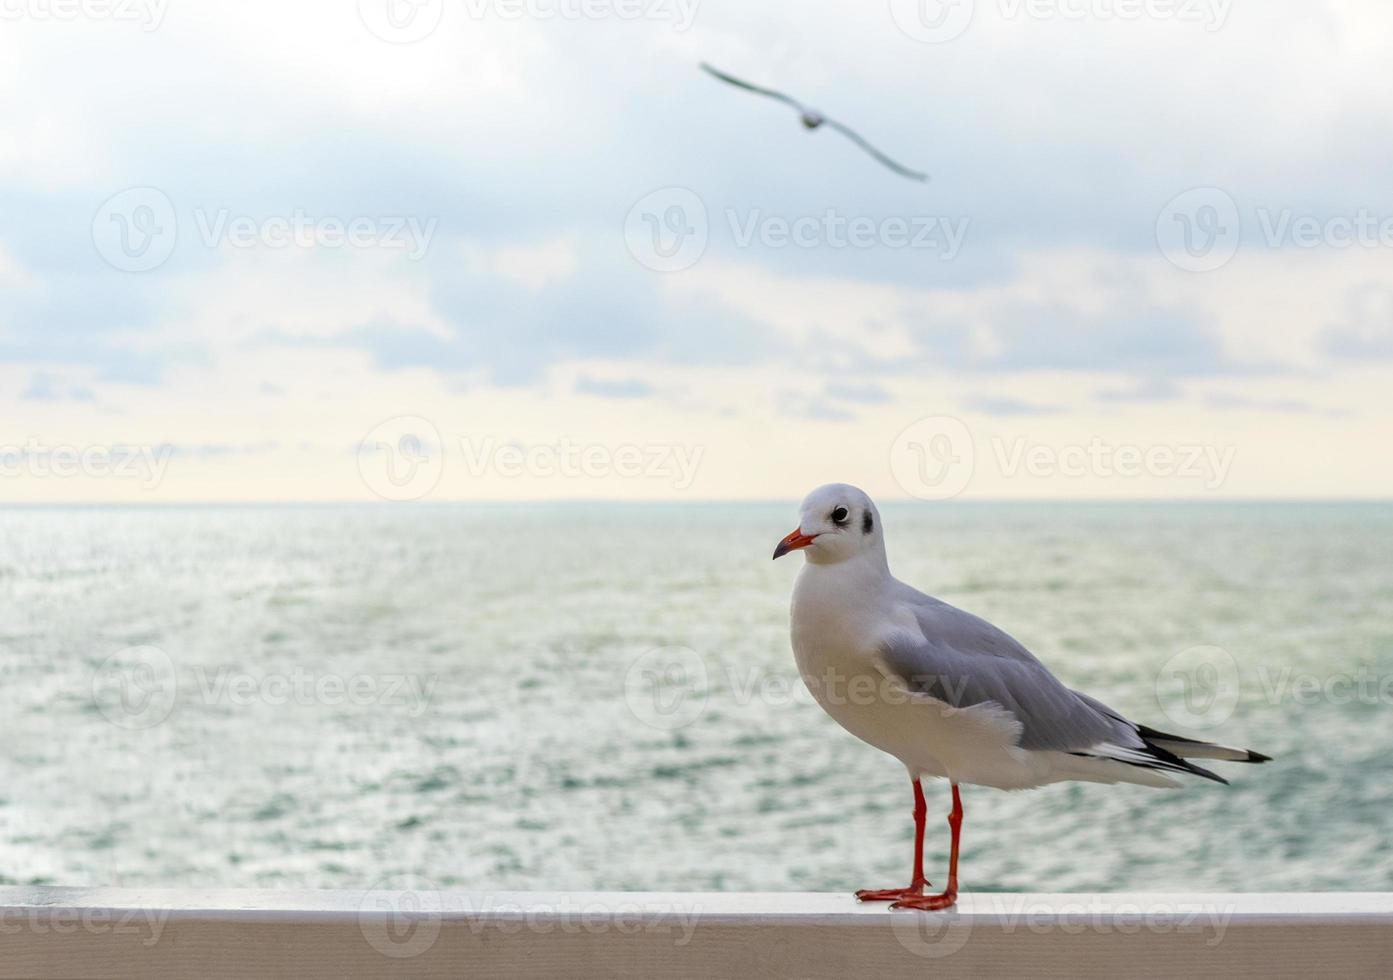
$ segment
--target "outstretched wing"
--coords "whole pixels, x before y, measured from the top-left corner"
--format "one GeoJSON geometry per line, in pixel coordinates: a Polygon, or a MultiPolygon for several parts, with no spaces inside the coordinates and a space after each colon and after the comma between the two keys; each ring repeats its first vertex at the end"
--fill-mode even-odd
{"type": "Polygon", "coordinates": [[[898,163],[877,149],[852,129],[832,119],[826,119],[825,124],[845,135],[888,168],[908,178],[924,182],[928,181],[928,175],[908,168],[898,163]]]}
{"type": "Polygon", "coordinates": [[[715,68],[704,62],[699,66],[709,74],[722,81],[750,92],[776,99],[797,109],[801,112],[805,111],[805,107],[795,99],[778,91],[761,87],[736,78],[715,68]]]}

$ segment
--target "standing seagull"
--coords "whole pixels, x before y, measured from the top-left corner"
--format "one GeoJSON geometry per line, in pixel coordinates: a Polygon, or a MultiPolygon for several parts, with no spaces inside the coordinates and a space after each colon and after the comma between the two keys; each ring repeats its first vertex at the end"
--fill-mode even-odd
{"type": "Polygon", "coordinates": [[[937,911],[955,905],[961,817],[960,782],[1005,789],[1025,789],[1065,780],[1171,787],[1179,784],[1168,774],[1185,773],[1227,782],[1187,759],[1265,763],[1267,756],[1168,734],[1134,723],[1092,698],[1064,687],[1024,646],[990,623],[920,592],[894,578],[889,570],[879,512],[866,494],[853,486],[834,484],[815,489],[802,503],[798,527],[777,545],[773,558],[803,549],[806,561],[794,588],[791,612],[792,645],[799,670],[818,703],[851,734],[897,757],[908,769],[914,792],[915,849],[911,883],[903,889],[863,890],[855,894],[861,901],[892,901],[894,906],[937,911]],[[951,844],[947,889],[941,894],[924,895],[923,848],[926,805],[920,781],[923,776],[948,778],[952,789],[951,844]]]}
{"type": "Polygon", "coordinates": [[[748,83],[718,70],[703,62],[700,67],[709,74],[722,81],[748,91],[776,99],[797,109],[803,126],[810,130],[816,130],[825,124],[846,136],[884,165],[903,176],[920,181],[928,181],[928,175],[904,167],[881,152],[850,128],[807,107],[785,94],[748,83]]]}

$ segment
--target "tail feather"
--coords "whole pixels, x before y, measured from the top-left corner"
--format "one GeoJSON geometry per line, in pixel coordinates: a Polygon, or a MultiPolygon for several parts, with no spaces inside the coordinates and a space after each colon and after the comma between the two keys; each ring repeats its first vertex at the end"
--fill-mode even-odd
{"type": "Polygon", "coordinates": [[[1150,754],[1155,757],[1162,766],[1169,769],[1178,769],[1228,786],[1228,780],[1209,770],[1194,764],[1157,742],[1152,741],[1143,736],[1143,741],[1150,754]]]}
{"type": "Polygon", "coordinates": [[[1142,770],[1150,770],[1165,773],[1183,773],[1200,776],[1227,785],[1227,779],[1192,763],[1160,746],[1144,739],[1141,746],[1123,746],[1108,744],[1097,745],[1084,752],[1072,753],[1082,757],[1119,763],[1142,770]]]}
{"type": "Polygon", "coordinates": [[[1165,733],[1143,726],[1138,726],[1138,734],[1149,745],[1154,746],[1183,759],[1198,759],[1250,763],[1261,763],[1271,761],[1271,757],[1246,749],[1234,748],[1165,733]]]}
{"type": "Polygon", "coordinates": [[[1111,759],[1130,766],[1159,773],[1184,772],[1227,784],[1227,779],[1186,760],[1197,759],[1251,763],[1271,762],[1271,757],[1246,749],[1238,749],[1162,732],[1129,720],[1095,699],[1076,691],[1076,696],[1099,712],[1114,719],[1133,730],[1142,743],[1142,747],[1096,746],[1086,752],[1074,754],[1086,757],[1111,759]]]}

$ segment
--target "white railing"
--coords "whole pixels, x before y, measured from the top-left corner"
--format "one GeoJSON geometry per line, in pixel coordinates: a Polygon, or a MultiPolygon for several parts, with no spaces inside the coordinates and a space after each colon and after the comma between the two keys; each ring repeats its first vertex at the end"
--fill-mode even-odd
{"type": "Polygon", "coordinates": [[[833,894],[645,893],[487,893],[441,890],[398,880],[372,891],[245,891],[0,887],[0,978],[138,977],[153,980],[290,977],[300,980],[394,977],[806,977],[956,976],[1257,978],[1393,977],[1393,894],[965,895],[952,913],[893,912],[833,894]]]}

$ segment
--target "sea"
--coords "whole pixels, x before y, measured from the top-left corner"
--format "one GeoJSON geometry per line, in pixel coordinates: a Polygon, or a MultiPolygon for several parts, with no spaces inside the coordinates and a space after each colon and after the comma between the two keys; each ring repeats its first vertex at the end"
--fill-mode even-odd
{"type": "MultiPolygon", "coordinates": [[[[910,785],[899,763],[840,730],[803,689],[788,644],[789,594],[802,557],[769,558],[794,521],[794,504],[460,504],[0,508],[0,883],[69,885],[366,888],[407,875],[447,889],[840,891],[903,884],[911,856],[910,785]]],[[[1264,766],[1215,764],[1231,785],[1188,778],[1179,790],[1069,783],[1018,793],[966,786],[961,879],[965,892],[1393,890],[1393,505],[1382,503],[960,503],[883,506],[892,570],[906,582],[991,620],[1028,646],[1066,683],[1155,728],[1253,748],[1274,758],[1264,766]]],[[[928,877],[946,873],[948,787],[929,783],[928,877]]]]}

